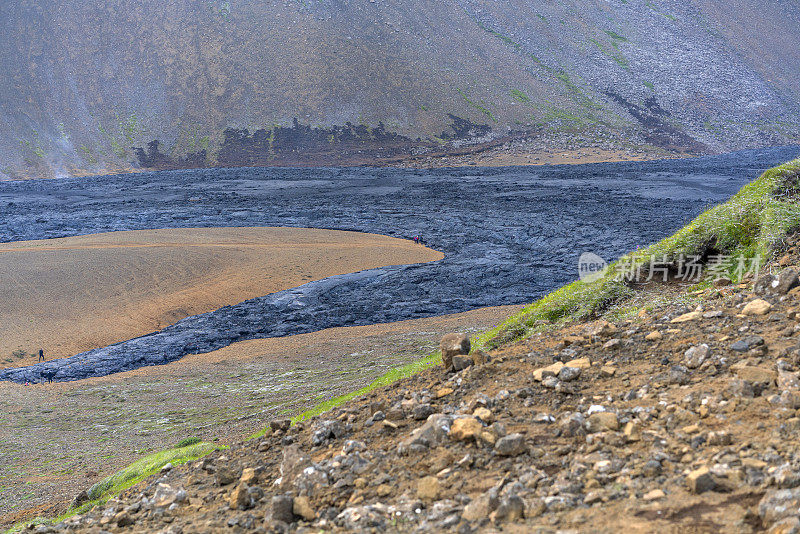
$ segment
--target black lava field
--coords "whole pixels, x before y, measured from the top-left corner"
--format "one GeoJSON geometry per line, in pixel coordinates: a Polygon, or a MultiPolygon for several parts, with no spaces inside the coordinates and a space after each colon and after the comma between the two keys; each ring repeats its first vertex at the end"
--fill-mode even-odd
{"type": "Polygon", "coordinates": [[[66,358],[0,372],[0,380],[39,382],[51,375],[55,381],[70,381],[172,362],[188,354],[208,352],[242,340],[300,334],[333,327],[372,324],[461,312],[481,307],[526,303],[576,278],[578,257],[589,250],[608,260],[669,235],[711,205],[725,200],[765,169],[798,156],[800,147],[783,147],[693,159],[558,166],[424,170],[373,168],[250,168],[171,171],[69,179],[0,182],[0,241],[33,240],[112,231],[178,227],[267,226],[307,227],[359,231],[409,238],[421,234],[427,245],[445,253],[445,259],[433,263],[382,268],[336,276],[185,319],[158,332],[66,358]]]}

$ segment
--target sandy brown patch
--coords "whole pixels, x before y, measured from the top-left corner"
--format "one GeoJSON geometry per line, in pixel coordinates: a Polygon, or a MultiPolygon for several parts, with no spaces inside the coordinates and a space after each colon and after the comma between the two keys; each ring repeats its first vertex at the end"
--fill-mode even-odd
{"type": "Polygon", "coordinates": [[[438,158],[416,162],[410,166],[428,168],[462,166],[494,167],[517,166],[522,166],[605,163],[631,161],[647,161],[683,158],[691,156],[690,154],[676,153],[655,149],[646,150],[638,149],[629,150],[623,149],[590,148],[568,149],[529,149],[524,147],[519,149],[493,149],[476,154],[438,158]]]}
{"type": "Polygon", "coordinates": [[[43,348],[48,359],[67,356],[155,331],[184,318],[330,276],[383,266],[435,261],[444,255],[406,240],[371,234],[312,229],[276,228],[205,228],[118,232],[57,239],[0,244],[0,368],[36,363],[37,357],[30,355],[43,348]],[[17,348],[26,351],[26,357],[11,357],[17,348]]]}

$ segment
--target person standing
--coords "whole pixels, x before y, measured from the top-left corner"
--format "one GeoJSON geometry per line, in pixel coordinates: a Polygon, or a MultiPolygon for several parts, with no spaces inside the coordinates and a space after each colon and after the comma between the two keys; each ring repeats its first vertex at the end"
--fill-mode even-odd
{"type": "Polygon", "coordinates": [[[38,361],[41,362],[46,361],[44,356],[43,349],[39,349],[39,356],[38,361]]]}

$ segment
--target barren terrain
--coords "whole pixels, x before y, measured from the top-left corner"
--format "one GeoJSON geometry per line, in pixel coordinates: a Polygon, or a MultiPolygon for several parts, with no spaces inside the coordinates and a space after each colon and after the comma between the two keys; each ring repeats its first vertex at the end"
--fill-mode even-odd
{"type": "Polygon", "coordinates": [[[494,326],[520,307],[506,306],[447,316],[362,327],[338,328],[294,336],[241,342],[211,353],[187,356],[171,365],[147,367],[106,377],[70,382],[26,386],[0,381],[0,527],[21,518],[62,513],[73,496],[122,467],[149,453],[169,447],[189,435],[227,443],[239,442],[277,416],[291,415],[317,402],[357,389],[391,368],[413,361],[432,352],[443,334],[455,330],[473,332],[494,326]]]}
{"type": "Polygon", "coordinates": [[[180,229],[117,232],[39,241],[28,241],[0,244],[0,367],[28,365],[36,362],[38,348],[44,349],[47,358],[62,357],[105,346],[160,329],[183,318],[297,286],[312,280],[383,266],[433,261],[443,258],[443,254],[406,240],[363,233],[313,229],[265,228],[186,228],[180,229]]]}
{"type": "Polygon", "coordinates": [[[90,511],[42,532],[95,532],[99,527],[114,532],[285,532],[289,531],[428,532],[796,532],[800,527],[797,440],[800,427],[799,286],[797,271],[800,248],[796,237],[789,241],[789,253],[767,269],[780,275],[766,274],[733,286],[728,279],[701,288],[653,283],[641,290],[628,313],[614,321],[594,320],[555,327],[489,353],[453,356],[451,369],[436,367],[289,427],[287,421],[273,420],[266,435],[161,474],[90,511]]]}

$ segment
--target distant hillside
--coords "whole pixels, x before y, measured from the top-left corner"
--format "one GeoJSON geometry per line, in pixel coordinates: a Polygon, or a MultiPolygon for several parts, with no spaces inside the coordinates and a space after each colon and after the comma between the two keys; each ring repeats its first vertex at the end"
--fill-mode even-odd
{"type": "Polygon", "coordinates": [[[441,153],[551,131],[627,132],[646,143],[695,153],[797,142],[800,138],[800,20],[796,2],[741,0],[571,0],[543,3],[514,0],[287,0],[283,1],[101,0],[9,0],[0,6],[0,172],[9,176],[76,174],[142,167],[389,162],[420,152],[441,153]]]}

